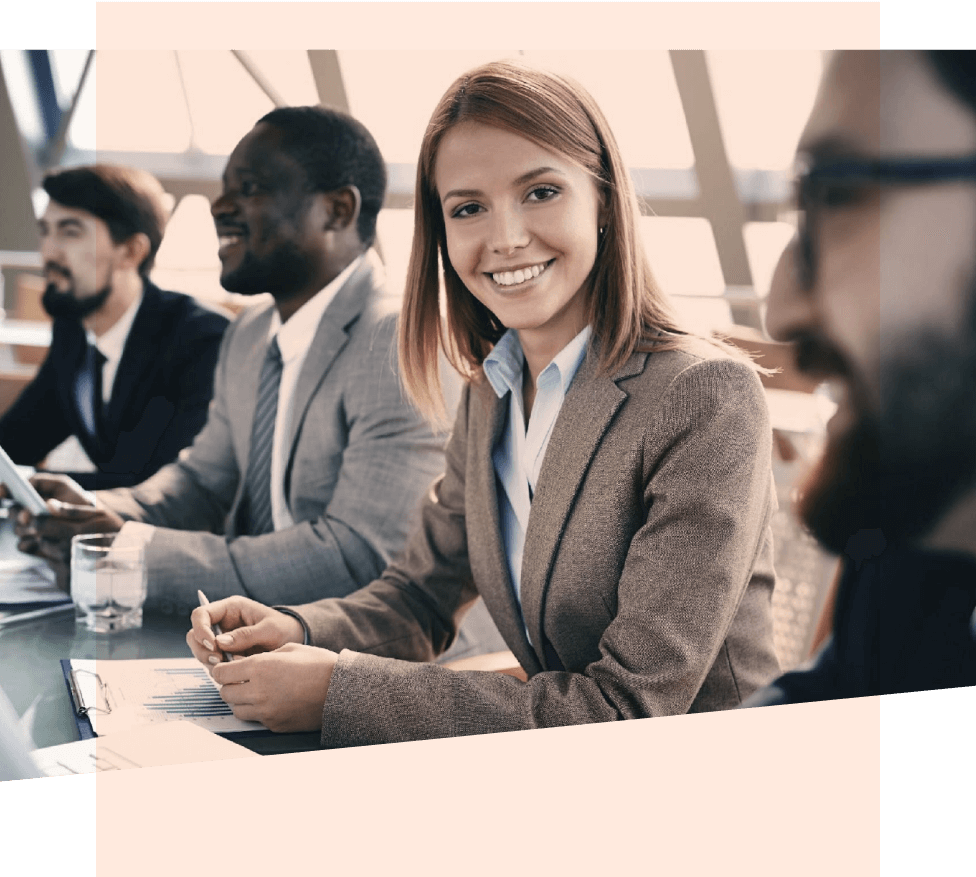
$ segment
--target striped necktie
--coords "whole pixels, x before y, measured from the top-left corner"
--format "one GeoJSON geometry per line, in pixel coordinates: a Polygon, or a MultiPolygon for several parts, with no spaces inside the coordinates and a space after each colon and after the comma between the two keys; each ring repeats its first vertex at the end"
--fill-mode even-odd
{"type": "Polygon", "coordinates": [[[260,375],[245,486],[245,493],[241,520],[241,534],[258,535],[274,531],[271,496],[271,478],[272,456],[282,365],[282,360],[277,338],[273,338],[269,345],[265,361],[260,375]]]}

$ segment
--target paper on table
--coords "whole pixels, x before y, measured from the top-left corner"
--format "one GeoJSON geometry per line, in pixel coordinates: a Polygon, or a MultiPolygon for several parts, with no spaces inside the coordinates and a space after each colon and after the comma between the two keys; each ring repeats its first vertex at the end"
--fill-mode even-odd
{"type": "Polygon", "coordinates": [[[56,776],[91,773],[99,771],[193,763],[256,756],[253,752],[187,721],[172,721],[159,725],[149,725],[107,737],[96,738],[35,750],[32,757],[38,768],[47,776],[56,776]]]}
{"type": "Polygon", "coordinates": [[[173,659],[102,660],[72,660],[71,665],[75,672],[74,676],[83,703],[97,708],[88,713],[95,735],[118,733],[142,725],[186,719],[214,733],[227,734],[267,730],[260,723],[242,721],[234,717],[230,707],[219,697],[219,688],[202,665],[193,657],[173,659]]]}
{"type": "Polygon", "coordinates": [[[25,557],[0,560],[0,609],[13,608],[21,608],[71,602],[70,596],[56,586],[54,573],[52,569],[35,558],[25,557]]]}

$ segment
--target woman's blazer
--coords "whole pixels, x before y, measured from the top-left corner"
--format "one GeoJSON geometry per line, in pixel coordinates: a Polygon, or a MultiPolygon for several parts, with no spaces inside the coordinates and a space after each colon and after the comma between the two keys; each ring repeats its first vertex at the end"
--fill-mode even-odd
{"type": "Polygon", "coordinates": [[[601,375],[591,347],[566,396],[551,437],[533,499],[524,548],[521,588],[523,617],[515,599],[502,547],[492,450],[503,428],[507,406],[483,379],[465,389],[447,451],[447,468],[426,496],[406,548],[379,579],[348,597],[293,607],[309,627],[312,644],[340,651],[324,709],[322,746],[339,747],[732,708],[779,673],[772,645],[771,596],[774,583],[770,521],[775,505],[771,474],[771,433],[763,390],[753,369],[704,342],[691,341],[688,350],[633,354],[615,375],[601,375]],[[527,683],[505,674],[455,671],[427,662],[450,645],[465,611],[479,594],[529,678],[527,683]]]}

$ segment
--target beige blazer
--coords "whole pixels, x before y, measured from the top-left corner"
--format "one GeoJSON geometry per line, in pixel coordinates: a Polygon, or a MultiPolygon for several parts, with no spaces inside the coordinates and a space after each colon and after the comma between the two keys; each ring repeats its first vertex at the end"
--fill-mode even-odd
{"type": "Polygon", "coordinates": [[[323,713],[322,746],[338,747],[732,708],[779,673],[773,650],[770,604],[774,582],[770,520],[775,504],[771,475],[771,434],[763,390],[753,370],[702,342],[692,342],[692,350],[634,354],[614,376],[598,375],[594,351],[589,351],[568,393],[553,430],[534,497],[526,535],[521,583],[523,623],[503,554],[492,451],[505,422],[506,405],[484,381],[465,390],[448,447],[446,472],[426,497],[406,549],[379,579],[349,597],[294,607],[309,627],[313,644],[341,650],[323,713]],[[479,593],[529,678],[527,683],[503,674],[454,671],[426,662],[449,646],[466,609],[479,593]]]}

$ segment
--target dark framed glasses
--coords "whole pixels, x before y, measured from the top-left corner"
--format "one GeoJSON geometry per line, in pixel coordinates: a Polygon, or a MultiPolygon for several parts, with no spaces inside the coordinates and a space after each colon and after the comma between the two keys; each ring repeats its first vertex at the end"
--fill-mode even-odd
{"type": "Polygon", "coordinates": [[[867,188],[893,185],[914,186],[956,181],[976,181],[976,155],[948,158],[844,159],[825,161],[801,166],[795,180],[795,196],[798,212],[797,265],[799,281],[803,288],[810,288],[815,280],[817,221],[823,210],[854,203],[867,188]]]}

